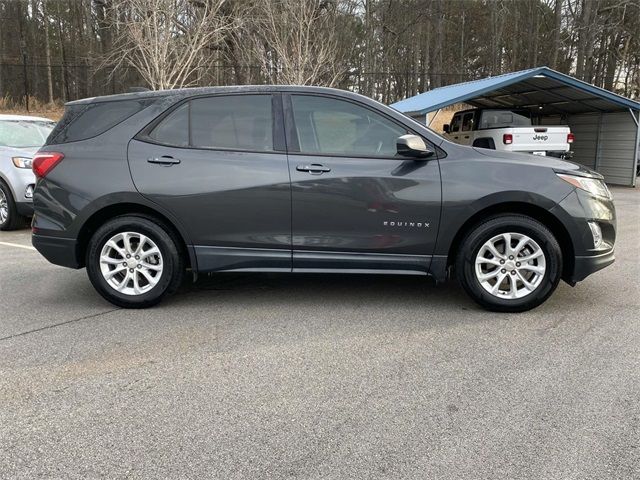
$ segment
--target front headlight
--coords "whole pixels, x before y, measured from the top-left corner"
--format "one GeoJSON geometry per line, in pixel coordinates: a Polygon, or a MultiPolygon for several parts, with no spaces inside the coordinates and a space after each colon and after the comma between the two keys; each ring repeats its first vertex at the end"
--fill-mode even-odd
{"type": "Polygon", "coordinates": [[[23,157],[12,157],[12,161],[15,167],[25,169],[31,169],[32,167],[32,160],[31,158],[23,157]]]}
{"type": "Polygon", "coordinates": [[[610,192],[604,181],[599,179],[572,175],[567,174],[557,173],[558,177],[572,185],[589,193],[595,196],[611,199],[612,197],[610,192]]]}

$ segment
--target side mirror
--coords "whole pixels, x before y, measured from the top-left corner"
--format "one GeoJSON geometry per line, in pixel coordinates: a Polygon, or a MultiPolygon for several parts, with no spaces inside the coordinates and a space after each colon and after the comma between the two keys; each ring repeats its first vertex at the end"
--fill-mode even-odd
{"type": "Polygon", "coordinates": [[[445,124],[442,126],[444,134],[445,133],[448,134],[450,133],[450,125],[448,124],[445,124]]]}
{"type": "Polygon", "coordinates": [[[434,151],[427,147],[424,141],[421,137],[414,135],[409,134],[398,137],[397,142],[397,153],[402,156],[417,158],[425,158],[434,155],[434,151]]]}

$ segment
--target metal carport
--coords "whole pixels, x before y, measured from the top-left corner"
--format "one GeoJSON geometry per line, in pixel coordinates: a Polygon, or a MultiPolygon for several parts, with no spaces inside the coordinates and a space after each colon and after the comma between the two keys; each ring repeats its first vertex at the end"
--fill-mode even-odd
{"type": "Polygon", "coordinates": [[[541,124],[568,124],[576,137],[573,147],[574,155],[572,160],[602,173],[608,183],[635,187],[640,137],[640,103],[546,67],[539,67],[531,69],[438,88],[395,103],[390,106],[424,123],[427,114],[457,103],[465,103],[475,107],[496,108],[528,108],[541,117],[541,124]]]}

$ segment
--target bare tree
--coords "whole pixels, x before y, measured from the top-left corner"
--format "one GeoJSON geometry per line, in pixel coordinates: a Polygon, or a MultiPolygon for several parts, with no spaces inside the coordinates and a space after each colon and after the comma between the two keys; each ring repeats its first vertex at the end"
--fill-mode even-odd
{"type": "Polygon", "coordinates": [[[388,103],[434,87],[545,64],[626,96],[640,97],[640,0],[0,0],[0,96],[11,102],[24,101],[25,61],[30,96],[46,102],[117,93],[140,84],[163,88],[197,85],[222,85],[256,83],[314,83],[358,91],[388,103]]]}
{"type": "Polygon", "coordinates": [[[561,47],[562,14],[563,10],[563,0],[555,0],[554,9],[554,16],[553,39],[553,47],[551,55],[551,60],[550,64],[551,68],[557,68],[558,61],[558,57],[561,47]]]}
{"type": "Polygon", "coordinates": [[[42,0],[42,16],[44,28],[45,48],[45,60],[47,83],[47,100],[49,104],[53,104],[54,101],[52,72],[51,61],[51,51],[49,33],[49,26],[50,20],[48,14],[46,0],[42,0]]]}
{"type": "Polygon", "coordinates": [[[197,70],[208,63],[209,52],[234,25],[234,20],[222,15],[221,9],[226,0],[208,0],[192,1],[170,0],[115,0],[107,15],[109,25],[115,36],[113,48],[102,64],[116,68],[125,65],[133,67],[153,90],[178,88],[195,85],[198,79],[197,70]]]}
{"type": "Polygon", "coordinates": [[[253,34],[242,37],[251,39],[249,45],[243,44],[253,60],[258,62],[267,78],[273,83],[301,85],[320,84],[331,86],[335,84],[340,76],[344,72],[334,22],[337,12],[335,6],[331,2],[323,0],[257,0],[251,6],[249,12],[249,28],[253,34]]]}

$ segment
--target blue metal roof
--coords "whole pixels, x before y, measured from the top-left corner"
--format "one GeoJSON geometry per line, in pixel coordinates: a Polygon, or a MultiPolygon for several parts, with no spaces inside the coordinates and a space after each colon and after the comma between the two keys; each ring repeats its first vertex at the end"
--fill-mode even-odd
{"type": "Polygon", "coordinates": [[[544,105],[548,100],[555,110],[570,113],[589,110],[606,111],[627,109],[640,110],[640,103],[543,66],[530,69],[458,84],[437,88],[392,104],[391,107],[401,112],[422,115],[456,103],[464,102],[477,106],[507,107],[510,103],[514,106],[530,106],[526,103],[544,105]],[[512,87],[517,84],[525,85],[529,91],[520,92],[512,87]],[[488,94],[502,90],[502,95],[492,96],[488,94]],[[510,101],[500,103],[499,98],[509,98],[510,101]],[[568,88],[575,91],[570,95],[561,92],[566,92],[568,88]],[[535,81],[542,78],[547,79],[547,83],[535,81]],[[551,104],[551,99],[557,101],[551,104]],[[573,107],[582,106],[577,109],[573,107]]]}

